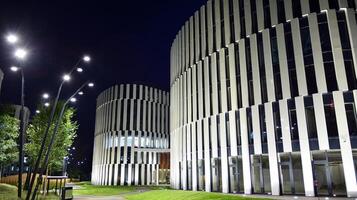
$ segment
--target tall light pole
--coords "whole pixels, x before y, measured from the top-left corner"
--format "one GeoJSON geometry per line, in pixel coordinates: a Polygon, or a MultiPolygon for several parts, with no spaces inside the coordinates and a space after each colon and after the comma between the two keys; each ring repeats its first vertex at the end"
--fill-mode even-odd
{"type": "Polygon", "coordinates": [[[23,170],[24,154],[23,146],[24,144],[25,122],[24,115],[24,86],[25,82],[24,73],[23,69],[18,67],[13,66],[11,69],[14,72],[20,71],[21,75],[21,101],[20,120],[20,128],[19,133],[20,131],[19,138],[19,161],[18,180],[18,197],[21,198],[22,194],[22,174],[23,170]]]}
{"type": "MultiPolygon", "coordinates": [[[[24,105],[25,101],[24,99],[25,95],[24,90],[25,81],[23,68],[22,67],[18,67],[12,66],[14,67],[9,68],[14,72],[20,71],[21,75],[21,106],[20,115],[19,146],[19,160],[18,181],[18,197],[21,198],[22,194],[22,177],[24,161],[24,152],[23,148],[24,144],[25,126],[24,111],[24,105]]],[[[27,51],[25,49],[21,48],[17,48],[14,53],[14,56],[20,61],[25,59],[27,55],[27,51]]],[[[11,34],[6,37],[8,43],[13,44],[17,43],[19,38],[15,35],[11,34]]]]}
{"type": "MultiPolygon", "coordinates": [[[[90,61],[90,57],[89,56],[85,56],[77,62],[74,66],[69,73],[64,75],[61,83],[57,91],[57,94],[54,103],[52,107],[50,116],[48,120],[44,136],[41,142],[41,146],[36,160],[35,165],[28,190],[26,197],[26,200],[29,200],[31,196],[32,190],[36,177],[36,175],[39,169],[41,159],[45,146],[49,130],[53,120],[56,108],[62,89],[64,83],[70,81],[71,77],[71,75],[75,69],[77,69],[82,61],[82,59],[85,63],[90,61]]],[[[40,182],[40,176],[37,181],[40,182]]],[[[33,194],[36,195],[36,193],[33,194]]]]}
{"type": "Polygon", "coordinates": [[[77,101],[75,97],[85,86],[93,87],[95,85],[94,84],[90,82],[86,82],[77,89],[73,95],[66,100],[61,109],[60,114],[56,123],[55,128],[52,134],[50,141],[45,157],[44,162],[41,168],[40,167],[40,172],[36,186],[33,192],[31,200],[35,200],[38,190],[39,187],[42,182],[42,177],[46,170],[48,166],[48,164],[50,153],[58,131],[59,126],[62,120],[63,115],[66,107],[69,102],[75,103],[77,101]]]}

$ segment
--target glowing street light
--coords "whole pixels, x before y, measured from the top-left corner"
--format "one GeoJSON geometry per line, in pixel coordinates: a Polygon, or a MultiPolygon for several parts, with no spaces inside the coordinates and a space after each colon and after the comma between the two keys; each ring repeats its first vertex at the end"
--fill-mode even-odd
{"type": "Polygon", "coordinates": [[[8,43],[13,44],[17,43],[18,41],[18,37],[14,34],[10,34],[6,36],[6,39],[8,43]]]}
{"type": "Polygon", "coordinates": [[[19,68],[15,66],[11,66],[13,67],[10,67],[10,70],[14,72],[16,72],[20,69],[19,68]]]}
{"type": "Polygon", "coordinates": [[[90,87],[94,87],[94,83],[88,83],[89,88],[90,87]]]}
{"type": "Polygon", "coordinates": [[[14,56],[22,60],[25,59],[26,55],[27,57],[27,51],[21,48],[18,49],[17,48],[14,54],[14,56]]]}
{"type": "Polygon", "coordinates": [[[70,99],[71,102],[74,103],[78,100],[77,99],[73,97],[73,98],[70,99]]]}
{"type": "Polygon", "coordinates": [[[81,73],[82,71],[83,73],[83,68],[78,67],[77,70],[77,72],[81,73]]]}
{"type": "Polygon", "coordinates": [[[87,55],[86,54],[83,58],[84,61],[86,62],[90,62],[91,58],[87,55]]]}
{"type": "Polygon", "coordinates": [[[42,96],[43,99],[48,99],[50,97],[48,93],[44,93],[42,96]]]}
{"type": "Polygon", "coordinates": [[[38,110],[34,111],[38,114],[41,112],[38,110]]]}
{"type": "Polygon", "coordinates": [[[84,94],[83,91],[78,92],[79,95],[83,95],[84,94]]]}
{"type": "Polygon", "coordinates": [[[71,78],[70,75],[66,74],[63,76],[63,80],[68,82],[71,78]]]}
{"type": "Polygon", "coordinates": [[[45,107],[49,107],[50,105],[50,103],[46,102],[44,105],[45,107]]]}

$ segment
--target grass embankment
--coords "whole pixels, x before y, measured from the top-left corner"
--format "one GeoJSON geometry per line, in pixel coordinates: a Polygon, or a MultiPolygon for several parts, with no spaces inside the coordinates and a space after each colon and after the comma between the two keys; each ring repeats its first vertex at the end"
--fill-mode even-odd
{"type": "MultiPolygon", "coordinates": [[[[12,185],[0,183],[0,200],[18,200],[17,195],[17,187],[12,185]]],[[[44,196],[40,195],[39,198],[41,200],[58,200],[59,198],[59,197],[53,194],[49,194],[48,196],[44,196]]],[[[23,199],[25,199],[26,195],[26,194],[25,190],[22,195],[23,199]]]]}
{"type": "Polygon", "coordinates": [[[180,200],[248,200],[246,199],[262,200],[264,199],[262,198],[253,198],[245,197],[234,195],[215,193],[186,191],[176,190],[151,190],[153,191],[144,192],[139,194],[135,194],[124,196],[128,200],[173,200],[171,199],[180,200]]]}

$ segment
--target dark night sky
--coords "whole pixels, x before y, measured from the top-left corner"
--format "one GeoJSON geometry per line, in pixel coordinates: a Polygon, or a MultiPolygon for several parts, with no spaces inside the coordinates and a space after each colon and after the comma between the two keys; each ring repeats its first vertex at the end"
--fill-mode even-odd
{"type": "MultiPolygon", "coordinates": [[[[63,98],[67,96],[86,79],[94,80],[96,84],[95,90],[88,92],[77,104],[78,111],[77,118],[80,125],[78,136],[75,142],[76,151],[75,156],[77,160],[89,160],[83,169],[90,172],[93,143],[95,112],[95,101],[98,94],[103,90],[117,83],[137,83],[155,87],[169,91],[169,56],[171,44],[177,32],[184,23],[200,6],[204,4],[206,0],[170,0],[136,1],[132,0],[122,1],[63,1],[57,3],[53,1],[1,1],[0,8],[0,34],[3,39],[8,32],[18,33],[21,38],[20,44],[30,50],[27,60],[20,64],[25,68],[26,78],[26,103],[33,113],[41,99],[40,96],[43,92],[47,91],[53,95],[60,81],[61,76],[72,67],[77,60],[84,54],[91,54],[92,62],[86,66],[86,74],[79,76],[64,88],[63,98]]],[[[14,48],[6,44],[5,40],[0,41],[0,67],[5,73],[0,99],[1,103],[20,103],[20,76],[10,72],[8,68],[13,64],[17,64],[12,54],[14,48]]]]}

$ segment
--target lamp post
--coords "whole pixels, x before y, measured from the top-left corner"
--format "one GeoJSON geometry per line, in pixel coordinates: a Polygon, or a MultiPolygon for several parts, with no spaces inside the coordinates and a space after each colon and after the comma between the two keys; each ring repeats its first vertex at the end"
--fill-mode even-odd
{"type": "MultiPolygon", "coordinates": [[[[25,97],[24,90],[25,79],[24,76],[24,72],[22,68],[13,66],[11,69],[14,72],[20,71],[21,73],[21,106],[20,115],[19,146],[19,161],[18,182],[18,197],[21,198],[22,194],[22,176],[24,160],[24,152],[23,148],[24,144],[25,124],[24,115],[24,95],[25,97]]],[[[14,53],[14,56],[19,60],[23,60],[25,59],[27,55],[27,51],[26,50],[21,48],[17,48],[14,53]]],[[[17,43],[19,39],[17,35],[13,34],[8,34],[6,37],[7,42],[12,45],[17,43]]]]}
{"type": "MultiPolygon", "coordinates": [[[[26,195],[26,200],[30,200],[32,190],[40,164],[41,159],[45,146],[45,145],[49,130],[53,120],[56,108],[62,89],[64,83],[70,81],[71,77],[71,75],[75,69],[77,69],[82,60],[85,62],[89,62],[90,61],[90,57],[89,56],[85,56],[77,62],[68,74],[65,74],[61,83],[57,91],[57,94],[54,103],[52,107],[51,113],[47,123],[47,128],[46,126],[44,137],[42,138],[41,145],[35,164],[35,165],[28,190],[27,197],[26,195]]],[[[41,181],[39,176],[38,181],[38,182],[41,181]]],[[[34,195],[36,194],[35,192],[34,195]]]]}
{"type": "Polygon", "coordinates": [[[50,141],[45,157],[43,164],[41,168],[37,183],[33,192],[31,200],[34,200],[37,194],[38,189],[40,185],[42,182],[42,177],[46,170],[48,166],[48,164],[50,153],[58,131],[59,126],[62,120],[63,115],[66,107],[69,102],[73,102],[72,103],[76,102],[76,100],[75,96],[87,85],[90,87],[92,87],[95,85],[94,84],[90,82],[86,82],[77,89],[73,95],[72,95],[66,100],[61,109],[60,114],[57,121],[53,132],[51,137],[50,141]]]}
{"type": "Polygon", "coordinates": [[[22,174],[23,170],[24,154],[23,146],[24,146],[25,123],[24,114],[24,95],[25,97],[24,90],[24,86],[25,82],[24,73],[23,69],[18,67],[13,66],[11,69],[14,72],[20,71],[21,75],[21,101],[20,120],[20,128],[19,133],[20,131],[19,138],[19,161],[18,180],[18,197],[21,198],[22,194],[22,174]]]}

